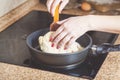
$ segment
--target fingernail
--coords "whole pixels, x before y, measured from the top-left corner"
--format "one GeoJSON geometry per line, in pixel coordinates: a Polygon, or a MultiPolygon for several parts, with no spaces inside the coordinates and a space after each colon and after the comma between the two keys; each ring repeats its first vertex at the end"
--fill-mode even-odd
{"type": "Polygon", "coordinates": [[[52,43],[51,47],[54,47],[54,43],[52,43]]]}
{"type": "Polygon", "coordinates": [[[50,38],[49,41],[52,41],[52,38],[50,38]]]}
{"type": "Polygon", "coordinates": [[[65,46],[64,50],[68,49],[66,48],[65,46]]]}
{"type": "Polygon", "coordinates": [[[57,46],[57,50],[58,49],[61,47],[57,46]]]}

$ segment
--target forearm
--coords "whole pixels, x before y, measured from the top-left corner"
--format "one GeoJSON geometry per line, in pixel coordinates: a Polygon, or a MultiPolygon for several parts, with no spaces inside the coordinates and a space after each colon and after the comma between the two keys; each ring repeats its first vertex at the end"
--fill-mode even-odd
{"type": "Polygon", "coordinates": [[[96,15],[90,15],[90,25],[92,29],[93,30],[98,31],[109,32],[116,33],[120,33],[120,16],[104,16],[100,15],[102,16],[98,15],[100,16],[96,15]]]}

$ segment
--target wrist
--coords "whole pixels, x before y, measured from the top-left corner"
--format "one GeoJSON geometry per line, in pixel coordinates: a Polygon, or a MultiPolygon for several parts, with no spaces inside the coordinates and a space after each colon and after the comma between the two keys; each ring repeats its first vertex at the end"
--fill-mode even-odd
{"type": "Polygon", "coordinates": [[[88,31],[94,31],[95,29],[93,25],[93,19],[94,15],[87,15],[86,18],[88,25],[87,24],[88,28],[88,31]]]}
{"type": "Polygon", "coordinates": [[[91,31],[95,31],[97,27],[94,25],[94,17],[96,16],[92,15],[88,15],[88,19],[89,27],[91,31]]]}

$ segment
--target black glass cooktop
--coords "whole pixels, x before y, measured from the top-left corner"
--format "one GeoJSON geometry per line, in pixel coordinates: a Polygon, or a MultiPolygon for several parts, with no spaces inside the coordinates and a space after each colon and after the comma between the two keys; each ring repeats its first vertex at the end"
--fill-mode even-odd
{"type": "MultiPolygon", "coordinates": [[[[49,27],[50,23],[52,22],[52,18],[50,14],[48,12],[38,11],[33,11],[28,14],[13,24],[8,28],[4,31],[0,33],[0,62],[2,62],[12,64],[29,67],[41,69],[59,73],[73,76],[85,78],[92,79],[95,77],[102,64],[103,63],[105,58],[106,58],[107,54],[95,56],[91,55],[91,51],[85,61],[77,67],[73,69],[69,70],[63,70],[55,69],[41,65],[39,63],[39,65],[34,63],[34,60],[32,60],[30,53],[26,44],[26,37],[31,33],[37,30],[49,27]]],[[[93,44],[97,45],[108,42],[113,44],[117,37],[117,34],[106,33],[100,32],[88,32],[88,34],[92,37],[93,41],[93,44]]],[[[60,15],[61,20],[69,17],[74,15],[67,15],[64,14],[60,15]]]]}

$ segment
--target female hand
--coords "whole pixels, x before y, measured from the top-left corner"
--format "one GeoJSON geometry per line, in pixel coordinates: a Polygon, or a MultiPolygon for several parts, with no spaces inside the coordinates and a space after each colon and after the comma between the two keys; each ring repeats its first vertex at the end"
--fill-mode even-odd
{"type": "Polygon", "coordinates": [[[81,16],[77,17],[71,17],[62,21],[57,22],[58,25],[59,23],[60,27],[51,35],[50,40],[51,42],[52,40],[52,47],[56,46],[57,48],[61,48],[59,47],[64,46],[65,50],[66,49],[74,42],[75,42],[76,38],[77,39],[85,33],[90,30],[91,30],[89,20],[89,16],[81,16]]]}
{"type": "Polygon", "coordinates": [[[69,1],[70,0],[47,0],[47,5],[46,3],[48,10],[52,15],[53,17],[55,10],[56,6],[60,4],[59,11],[60,14],[61,12],[65,6],[66,6],[69,1]]]}

